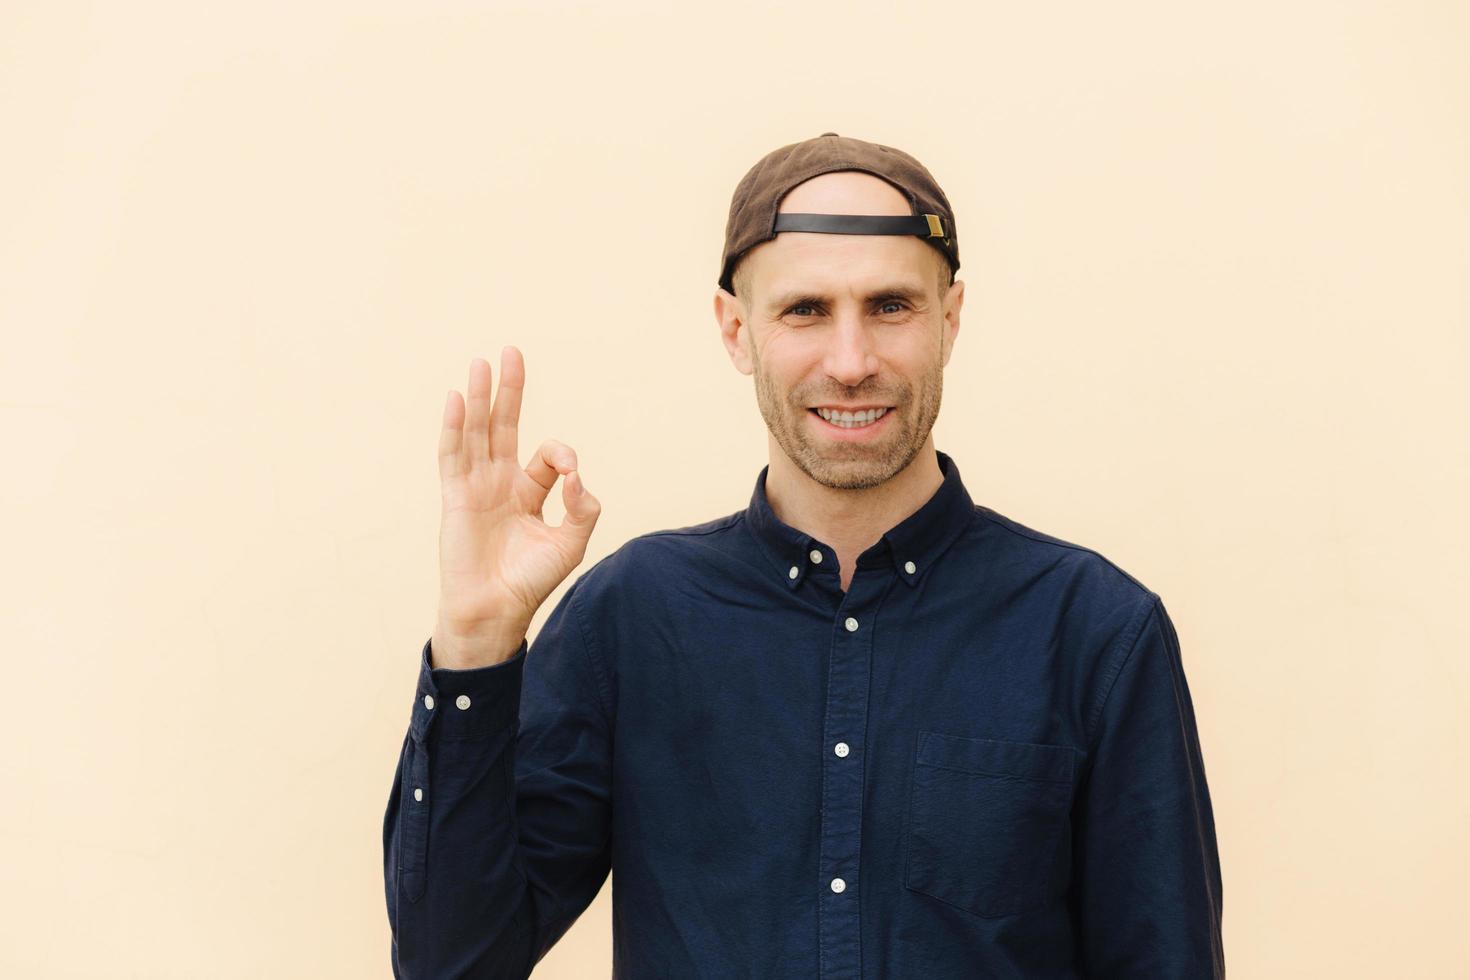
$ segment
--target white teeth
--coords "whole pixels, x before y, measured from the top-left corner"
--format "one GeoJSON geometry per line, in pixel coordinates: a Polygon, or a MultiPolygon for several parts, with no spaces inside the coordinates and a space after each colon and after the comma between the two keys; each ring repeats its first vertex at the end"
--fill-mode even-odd
{"type": "Polygon", "coordinates": [[[847,428],[858,427],[869,424],[886,413],[887,408],[870,409],[865,411],[855,413],[846,411],[834,412],[826,408],[820,408],[815,409],[821,417],[834,424],[847,428]]]}

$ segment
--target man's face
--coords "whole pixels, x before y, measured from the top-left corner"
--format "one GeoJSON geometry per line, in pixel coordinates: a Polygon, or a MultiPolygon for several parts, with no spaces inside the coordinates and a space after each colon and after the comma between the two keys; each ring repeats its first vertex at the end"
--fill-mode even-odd
{"type": "MultiPolygon", "coordinates": [[[[963,282],[940,290],[940,269],[948,281],[948,267],[940,253],[914,236],[854,235],[783,232],[745,254],[737,281],[738,298],[719,289],[714,305],[731,358],[742,372],[753,374],[760,411],[775,441],[791,461],[816,482],[838,489],[863,489],[880,485],[904,469],[927,443],[940,406],[943,372],[958,328],[963,282]],[[817,409],[884,409],[876,421],[851,424],[823,418],[817,409]]],[[[910,214],[909,202],[892,186],[869,174],[845,171],[820,175],[793,188],[780,203],[779,211],[862,214],[910,214]]]]}

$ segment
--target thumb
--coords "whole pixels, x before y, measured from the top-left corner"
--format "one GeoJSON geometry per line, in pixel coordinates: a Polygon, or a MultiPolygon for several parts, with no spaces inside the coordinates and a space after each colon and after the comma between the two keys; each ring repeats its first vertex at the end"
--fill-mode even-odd
{"type": "Polygon", "coordinates": [[[565,508],[565,515],[558,529],[571,536],[584,547],[590,536],[600,513],[600,503],[594,496],[587,492],[581,480],[579,471],[571,470],[563,480],[563,500],[565,508]]]}

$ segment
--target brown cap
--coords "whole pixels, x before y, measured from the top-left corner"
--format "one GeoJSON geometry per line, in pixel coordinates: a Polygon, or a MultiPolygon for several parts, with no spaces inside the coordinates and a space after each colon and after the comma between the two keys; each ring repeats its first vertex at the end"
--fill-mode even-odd
{"type": "Polygon", "coordinates": [[[783,146],[767,154],[746,173],[734,191],[727,223],[719,286],[733,293],[733,269],[744,252],[784,231],[820,232],[842,234],[914,234],[940,251],[950,263],[952,283],[960,262],[953,214],[947,198],[931,174],[918,160],[898,149],[828,132],[804,141],[783,146]],[[779,202],[795,185],[822,173],[846,170],[865,171],[890,183],[910,200],[911,216],[778,213],[779,202]]]}

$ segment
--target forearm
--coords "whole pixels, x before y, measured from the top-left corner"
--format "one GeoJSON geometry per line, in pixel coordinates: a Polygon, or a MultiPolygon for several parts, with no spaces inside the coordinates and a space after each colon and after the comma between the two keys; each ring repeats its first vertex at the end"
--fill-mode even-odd
{"type": "Polygon", "coordinates": [[[536,909],[521,868],[516,815],[515,754],[523,647],[506,661],[477,673],[464,697],[445,689],[437,697],[421,688],[410,728],[404,740],[383,827],[385,888],[392,934],[394,974],[399,979],[460,977],[525,978],[529,973],[536,909]]]}

